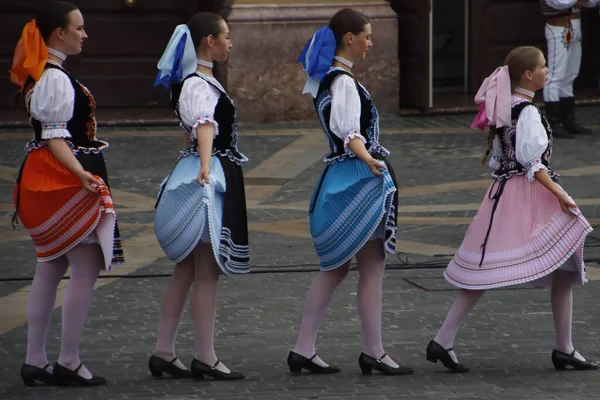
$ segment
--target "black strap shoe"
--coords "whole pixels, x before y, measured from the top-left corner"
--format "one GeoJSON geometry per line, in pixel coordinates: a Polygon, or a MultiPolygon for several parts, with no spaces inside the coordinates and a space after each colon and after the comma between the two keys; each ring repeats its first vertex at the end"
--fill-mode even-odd
{"type": "Polygon", "coordinates": [[[330,366],[324,367],[317,364],[312,361],[317,355],[316,352],[311,358],[307,358],[292,351],[290,351],[288,355],[287,362],[291,373],[301,373],[301,370],[304,369],[314,374],[331,374],[338,373],[342,370],[335,366],[330,366]]]}
{"type": "Polygon", "coordinates": [[[217,360],[214,365],[211,366],[200,361],[194,358],[191,365],[191,370],[193,378],[197,380],[204,379],[204,375],[214,378],[216,380],[238,380],[246,378],[242,373],[232,371],[228,373],[215,369],[221,361],[217,360]]]}
{"type": "Polygon", "coordinates": [[[596,362],[578,360],[575,356],[575,350],[569,354],[561,352],[555,349],[553,350],[551,359],[554,366],[557,371],[562,370],[566,370],[567,366],[571,366],[576,370],[596,370],[600,368],[600,363],[596,362]]]}
{"type": "Polygon", "coordinates": [[[433,340],[431,340],[427,346],[426,355],[426,359],[433,363],[437,363],[438,360],[449,370],[454,373],[466,373],[470,371],[468,367],[463,364],[454,361],[448,353],[454,349],[452,348],[448,349],[444,349],[443,347],[433,340]]]}
{"type": "Polygon", "coordinates": [[[23,381],[26,386],[30,387],[35,386],[37,380],[47,385],[51,385],[55,386],[60,385],[60,382],[54,377],[52,373],[48,371],[50,364],[47,364],[42,368],[27,364],[23,364],[21,368],[20,374],[23,381]]]}
{"type": "Polygon", "coordinates": [[[413,369],[409,367],[399,366],[395,368],[384,363],[383,364],[383,360],[387,355],[385,352],[381,357],[377,358],[372,357],[364,353],[361,353],[358,360],[359,365],[361,369],[363,375],[371,375],[373,370],[379,371],[381,373],[385,375],[409,375],[414,373],[413,369]]]}
{"type": "Polygon", "coordinates": [[[75,370],[71,370],[61,365],[56,362],[54,366],[53,372],[53,376],[63,385],[91,386],[98,386],[106,384],[107,382],[106,378],[99,376],[93,376],[89,380],[79,375],[78,372],[84,364],[80,364],[75,370]]]}
{"type": "Polygon", "coordinates": [[[169,362],[159,357],[152,355],[149,360],[148,366],[153,378],[163,378],[163,372],[175,378],[191,378],[191,373],[189,370],[180,368],[174,364],[178,360],[176,357],[169,362]]]}

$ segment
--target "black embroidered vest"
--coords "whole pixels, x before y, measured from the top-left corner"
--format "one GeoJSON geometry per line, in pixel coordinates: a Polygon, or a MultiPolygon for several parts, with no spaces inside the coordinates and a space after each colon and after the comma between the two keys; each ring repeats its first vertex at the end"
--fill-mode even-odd
{"type": "Polygon", "coordinates": [[[45,67],[46,69],[50,68],[57,69],[66,74],[72,85],[75,94],[72,118],[66,124],[66,126],[62,126],[62,121],[43,123],[30,116],[30,123],[34,130],[35,138],[28,145],[29,149],[40,147],[43,140],[41,136],[42,129],[55,128],[65,128],[69,131],[71,138],[65,139],[75,153],[81,152],[86,153],[97,153],[108,146],[108,143],[101,141],[96,138],[96,122],[95,117],[96,103],[91,93],[64,69],[51,63],[47,63],[45,67]]]}
{"type": "MultiPolygon", "coordinates": [[[[235,105],[232,99],[219,87],[197,73],[193,73],[186,77],[182,83],[186,80],[195,76],[200,78],[219,91],[220,95],[219,99],[215,107],[213,118],[218,124],[219,134],[213,139],[213,146],[212,155],[216,155],[228,157],[232,161],[239,165],[248,161],[247,157],[238,151],[237,143],[238,139],[237,126],[237,114],[235,105]]],[[[197,153],[197,140],[193,138],[193,133],[184,125],[179,112],[179,105],[177,101],[175,108],[176,113],[180,120],[180,124],[190,136],[191,146],[186,153],[197,153]]]]}
{"type": "Polygon", "coordinates": [[[375,105],[366,89],[349,73],[341,69],[337,68],[329,71],[323,79],[320,84],[317,95],[314,100],[314,105],[321,125],[328,140],[331,153],[324,160],[326,163],[331,164],[349,157],[354,157],[353,153],[344,151],[344,141],[334,134],[329,127],[332,100],[331,87],[335,79],[339,76],[343,74],[350,76],[354,80],[360,99],[361,105],[360,132],[367,142],[365,145],[369,153],[385,157],[389,155],[388,151],[378,143],[379,139],[379,117],[375,105]]]}
{"type": "Polygon", "coordinates": [[[523,101],[512,106],[511,119],[511,126],[498,128],[496,131],[496,136],[499,140],[502,154],[498,154],[500,166],[492,175],[495,179],[502,180],[507,179],[514,175],[519,175],[524,174],[527,168],[517,161],[516,156],[516,128],[519,117],[522,111],[526,106],[533,105],[539,113],[548,138],[548,146],[539,160],[548,170],[552,179],[559,176],[549,168],[549,162],[552,154],[553,138],[551,127],[547,120],[539,108],[532,103],[527,101],[523,101]]]}

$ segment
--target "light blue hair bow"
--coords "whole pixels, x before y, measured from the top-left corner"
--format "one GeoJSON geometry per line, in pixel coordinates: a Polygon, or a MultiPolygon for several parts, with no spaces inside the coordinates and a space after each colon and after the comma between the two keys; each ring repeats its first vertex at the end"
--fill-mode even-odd
{"type": "Polygon", "coordinates": [[[320,83],[333,63],[336,47],[336,42],[334,33],[327,25],[316,31],[311,40],[305,46],[297,61],[302,63],[303,69],[307,75],[307,79],[302,94],[309,93],[314,97],[316,97],[320,83]]]}
{"type": "Polygon", "coordinates": [[[153,86],[163,85],[167,90],[172,83],[180,83],[183,79],[196,70],[197,66],[197,59],[195,49],[188,26],[182,23],[176,27],[172,36],[164,52],[157,65],[159,71],[153,86]]]}

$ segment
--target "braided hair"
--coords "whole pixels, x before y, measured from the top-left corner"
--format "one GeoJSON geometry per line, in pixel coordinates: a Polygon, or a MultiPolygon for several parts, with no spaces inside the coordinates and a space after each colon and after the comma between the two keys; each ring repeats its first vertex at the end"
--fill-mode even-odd
{"type": "Polygon", "coordinates": [[[485,153],[479,160],[479,167],[481,167],[485,166],[485,164],[493,147],[493,142],[495,137],[497,133],[497,130],[495,126],[490,126],[488,129],[487,144],[487,148],[485,153]]]}

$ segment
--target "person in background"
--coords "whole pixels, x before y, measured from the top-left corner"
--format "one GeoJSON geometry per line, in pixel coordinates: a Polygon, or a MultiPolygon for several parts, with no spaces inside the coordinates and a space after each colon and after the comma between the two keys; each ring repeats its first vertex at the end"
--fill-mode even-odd
{"type": "Polygon", "coordinates": [[[555,137],[571,138],[575,135],[583,134],[587,135],[594,133],[589,129],[584,127],[576,122],[575,113],[574,82],[579,73],[582,55],[581,7],[597,7],[600,0],[540,0],[541,11],[546,20],[545,29],[545,35],[547,42],[547,62],[549,71],[548,80],[544,88],[543,93],[547,117],[555,137]]]}

